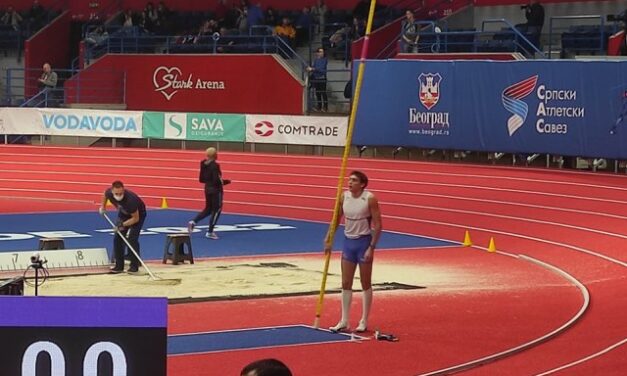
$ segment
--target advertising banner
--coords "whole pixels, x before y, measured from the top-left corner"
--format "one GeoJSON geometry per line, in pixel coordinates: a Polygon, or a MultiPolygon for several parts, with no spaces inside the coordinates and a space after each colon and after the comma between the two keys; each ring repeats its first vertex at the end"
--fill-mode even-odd
{"type": "Polygon", "coordinates": [[[348,123],[347,117],[297,116],[261,115],[246,115],[246,142],[258,143],[291,144],[331,146],[344,146],[345,142],[348,123]]]}
{"type": "Polygon", "coordinates": [[[497,152],[534,153],[627,159],[627,62],[573,61],[521,61],[511,62],[461,61],[449,62],[391,60],[367,62],[353,143],[361,145],[380,145],[497,152]]]}
{"type": "MultiPolygon", "coordinates": [[[[105,73],[124,67],[125,72],[126,104],[129,110],[213,113],[254,113],[303,114],[304,83],[298,79],[274,55],[166,55],[112,55],[105,56],[81,72],[80,82],[85,85],[95,82],[103,82],[105,73]]],[[[89,93],[91,103],[102,103],[111,98],[100,101],[97,97],[98,91],[93,90],[89,93]]],[[[78,96],[72,96],[68,100],[78,100],[78,96]]],[[[81,93],[88,89],[81,87],[81,93]]]]}
{"type": "Polygon", "coordinates": [[[244,115],[216,114],[186,113],[177,113],[145,112],[143,119],[143,138],[170,139],[210,141],[225,141],[244,142],[245,138],[245,130],[246,124],[244,115]]]}
{"type": "Polygon", "coordinates": [[[142,138],[142,113],[131,111],[110,111],[67,109],[37,108],[0,108],[0,134],[19,134],[73,136],[100,137],[129,138],[142,138]]]}

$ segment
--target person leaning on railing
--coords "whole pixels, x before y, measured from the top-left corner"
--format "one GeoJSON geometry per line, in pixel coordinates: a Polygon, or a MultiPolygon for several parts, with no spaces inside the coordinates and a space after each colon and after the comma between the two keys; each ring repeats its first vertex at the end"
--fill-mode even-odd
{"type": "Polygon", "coordinates": [[[48,90],[56,88],[58,77],[56,72],[52,71],[51,67],[49,63],[45,63],[43,66],[43,72],[41,76],[38,80],[41,89],[44,90],[48,89],[48,90]]]}
{"type": "Polygon", "coordinates": [[[414,12],[408,9],[405,13],[405,18],[402,22],[401,31],[401,47],[403,53],[413,53],[418,52],[417,48],[420,35],[419,34],[419,26],[415,24],[414,12]]]}

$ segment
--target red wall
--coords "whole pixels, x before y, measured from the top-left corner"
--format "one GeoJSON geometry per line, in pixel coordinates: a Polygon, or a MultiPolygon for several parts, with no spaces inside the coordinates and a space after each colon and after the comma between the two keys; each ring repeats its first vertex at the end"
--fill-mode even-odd
{"type": "MultiPolygon", "coordinates": [[[[129,110],[179,111],[188,112],[249,113],[274,114],[303,114],[303,85],[297,80],[271,55],[107,55],[84,70],[80,77],[83,82],[96,82],[104,80],[103,72],[119,71],[123,69],[126,73],[126,103],[129,110]],[[224,81],[225,90],[195,88],[198,79],[205,81],[224,81]],[[176,81],[191,81],[194,89],[167,87],[168,74],[177,76],[176,81]],[[166,95],[172,96],[167,100],[166,95]]],[[[82,96],[90,92],[89,87],[81,87],[82,96]]],[[[105,100],[97,101],[90,98],[90,103],[103,103],[105,100]]],[[[92,86],[91,93],[95,91],[92,86]]]]}
{"type": "Polygon", "coordinates": [[[64,69],[69,66],[70,46],[68,42],[70,39],[70,27],[71,19],[70,12],[65,12],[25,42],[24,53],[24,66],[26,70],[25,81],[25,96],[31,96],[38,92],[38,84],[37,79],[41,76],[43,64],[47,62],[51,64],[53,70],[60,67],[64,69]]]}

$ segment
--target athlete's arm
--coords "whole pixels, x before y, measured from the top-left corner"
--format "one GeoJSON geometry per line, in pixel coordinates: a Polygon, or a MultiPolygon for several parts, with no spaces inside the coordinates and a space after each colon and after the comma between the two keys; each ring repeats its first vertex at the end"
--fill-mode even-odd
{"type": "Polygon", "coordinates": [[[374,195],[370,195],[368,203],[369,207],[371,216],[372,233],[372,237],[371,246],[374,249],[380,237],[382,229],[382,222],[380,209],[379,205],[378,200],[374,195]]]}

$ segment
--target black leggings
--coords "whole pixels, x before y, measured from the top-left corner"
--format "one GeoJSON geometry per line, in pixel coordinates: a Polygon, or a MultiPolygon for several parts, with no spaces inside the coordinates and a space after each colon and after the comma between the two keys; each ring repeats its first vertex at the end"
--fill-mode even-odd
{"type": "Polygon", "coordinates": [[[216,225],[222,210],[223,195],[223,191],[217,192],[209,192],[205,189],[205,207],[202,211],[198,213],[194,219],[194,223],[198,223],[210,215],[209,223],[209,227],[208,232],[213,232],[215,225],[216,225]]]}
{"type": "MultiPolygon", "coordinates": [[[[125,236],[138,255],[140,255],[140,250],[139,237],[144,220],[120,232],[124,236],[125,236]]],[[[114,246],[115,268],[122,269],[124,265],[124,258],[127,245],[117,232],[114,238],[114,246]]],[[[139,261],[133,252],[129,250],[130,258],[130,266],[136,269],[139,265],[139,261]]]]}
{"type": "Polygon", "coordinates": [[[314,89],[316,97],[316,108],[319,110],[328,110],[327,80],[313,80],[312,85],[314,89]]]}

